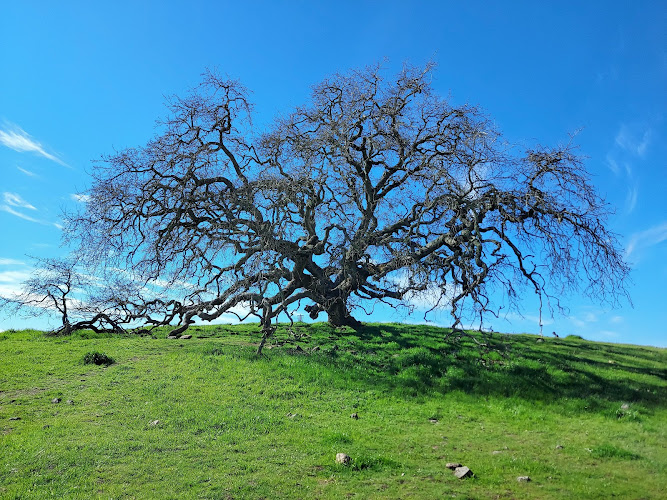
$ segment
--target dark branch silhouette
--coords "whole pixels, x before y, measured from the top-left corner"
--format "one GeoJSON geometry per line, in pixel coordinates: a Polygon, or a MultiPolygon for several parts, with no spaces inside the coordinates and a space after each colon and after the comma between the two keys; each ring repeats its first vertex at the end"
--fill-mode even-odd
{"type": "Polygon", "coordinates": [[[432,307],[449,306],[457,329],[465,315],[497,314],[502,307],[518,307],[520,294],[530,291],[551,307],[561,307],[561,297],[575,291],[610,303],[625,295],[624,281],[629,273],[615,236],[605,227],[609,209],[595,191],[573,146],[538,147],[522,152],[507,144],[488,119],[474,106],[455,106],[434,94],[430,84],[432,68],[406,68],[393,79],[385,80],[379,67],[330,77],[314,88],[311,103],[278,120],[263,133],[253,131],[248,93],[240,84],[211,73],[187,97],[171,99],[168,117],[160,122],[159,134],[144,146],[120,151],[97,162],[85,212],[69,215],[68,241],[78,240],[87,262],[131,270],[144,283],[162,280],[166,294],[160,299],[128,301],[122,305],[132,318],[151,325],[178,323],[173,333],[182,333],[197,318],[208,321],[230,313],[260,318],[265,340],[272,332],[272,320],[302,304],[313,319],[324,311],[332,325],[359,326],[352,313],[368,302],[378,301],[408,307],[418,296],[429,299],[432,307]],[[497,296],[506,297],[499,305],[491,300],[497,296]]]}

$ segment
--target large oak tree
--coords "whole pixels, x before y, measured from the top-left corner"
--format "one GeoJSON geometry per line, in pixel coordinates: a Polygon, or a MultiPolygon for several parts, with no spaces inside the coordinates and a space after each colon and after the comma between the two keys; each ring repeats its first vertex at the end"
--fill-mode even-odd
{"type": "Polygon", "coordinates": [[[129,269],[146,282],[161,280],[172,295],[176,286],[181,296],[152,303],[149,309],[136,304],[137,316],[156,323],[178,320],[179,333],[197,318],[210,321],[226,313],[259,316],[266,335],[271,334],[271,320],[301,304],[314,319],[323,311],[331,324],[357,326],[353,311],[378,300],[408,307],[421,294],[435,307],[450,306],[456,327],[465,315],[495,314],[503,306],[517,306],[526,290],[558,307],[562,296],[575,291],[611,303],[623,294],[628,269],[616,238],[606,227],[609,208],[596,192],[583,165],[571,146],[537,147],[523,151],[507,143],[486,116],[471,105],[456,106],[435,94],[431,86],[432,68],[407,68],[388,80],[380,67],[332,76],[314,87],[311,102],[259,132],[252,128],[249,95],[244,86],[211,73],[187,96],[170,100],[168,117],[160,122],[157,135],[144,146],[116,152],[97,163],[85,211],[69,217],[68,237],[79,240],[90,262],[129,269]]]}

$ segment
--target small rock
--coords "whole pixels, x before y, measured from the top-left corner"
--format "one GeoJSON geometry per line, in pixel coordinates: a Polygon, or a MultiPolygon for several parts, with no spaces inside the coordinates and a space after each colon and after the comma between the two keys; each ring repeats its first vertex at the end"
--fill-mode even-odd
{"type": "Polygon", "coordinates": [[[564,446],[559,444],[559,445],[556,446],[555,449],[559,450],[564,448],[564,446]]]}
{"type": "Polygon", "coordinates": [[[466,466],[462,466],[454,469],[454,473],[457,478],[459,479],[463,479],[471,477],[474,475],[472,471],[467,467],[466,466]]]}
{"type": "Polygon", "coordinates": [[[298,413],[290,413],[292,412],[286,414],[287,417],[293,419],[298,416],[298,413]]]}
{"type": "Polygon", "coordinates": [[[344,453],[337,453],[335,459],[336,463],[344,465],[348,465],[351,461],[351,457],[348,455],[344,453]]]}
{"type": "Polygon", "coordinates": [[[51,400],[51,404],[52,403],[56,404],[61,402],[61,398],[54,398],[51,400]]]}
{"type": "Polygon", "coordinates": [[[360,418],[359,417],[357,413],[354,413],[350,415],[350,418],[355,419],[355,420],[360,418]]]}
{"type": "Polygon", "coordinates": [[[167,336],[167,339],[178,339],[178,336],[174,335],[171,335],[167,336]]]}
{"type": "Polygon", "coordinates": [[[537,337],[536,342],[544,342],[544,339],[542,338],[538,338],[537,337]]]}
{"type": "Polygon", "coordinates": [[[12,421],[16,421],[21,420],[21,417],[10,417],[9,420],[12,421]]]}
{"type": "Polygon", "coordinates": [[[530,482],[531,480],[532,479],[528,476],[518,476],[517,479],[518,482],[530,482]]]}
{"type": "Polygon", "coordinates": [[[160,424],[160,421],[159,420],[155,420],[149,423],[150,426],[156,426],[160,424]]]}
{"type": "Polygon", "coordinates": [[[438,419],[434,418],[430,418],[429,421],[431,423],[438,423],[438,419]]]}
{"type": "Polygon", "coordinates": [[[453,470],[459,467],[462,467],[462,464],[458,463],[448,463],[444,466],[446,466],[446,468],[453,470]]]}
{"type": "Polygon", "coordinates": [[[491,453],[494,455],[497,455],[503,453],[503,451],[499,450],[495,450],[491,453]]]}
{"type": "Polygon", "coordinates": [[[180,336],[180,339],[191,339],[192,337],[192,335],[190,334],[186,334],[188,335],[184,335],[180,336]]]}
{"type": "Polygon", "coordinates": [[[74,405],[74,401],[70,399],[69,399],[65,402],[70,405],[74,405]]]}
{"type": "Polygon", "coordinates": [[[622,404],[621,407],[622,410],[626,410],[630,408],[629,404],[622,404]]]}
{"type": "Polygon", "coordinates": [[[43,425],[43,429],[47,429],[51,427],[50,425],[46,424],[47,425],[43,425]]]}

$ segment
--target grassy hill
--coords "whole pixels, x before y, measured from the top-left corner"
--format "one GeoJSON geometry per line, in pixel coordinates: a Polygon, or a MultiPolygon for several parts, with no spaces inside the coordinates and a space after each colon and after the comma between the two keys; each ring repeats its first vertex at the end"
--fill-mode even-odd
{"type": "Polygon", "coordinates": [[[259,336],[255,325],[193,327],[191,340],[84,334],[51,339],[36,331],[0,332],[0,498],[417,498],[663,498],[667,464],[667,349],[590,342],[578,338],[544,339],[529,335],[477,335],[476,339],[496,346],[490,353],[469,339],[444,341],[446,330],[424,326],[373,323],[358,332],[334,330],[323,324],[281,328],[259,359],[254,353],[259,336]],[[457,461],[473,470],[474,478],[459,480],[445,465],[457,461]],[[85,364],[96,351],[114,359],[113,365],[85,364]],[[348,466],[334,463],[337,452],[347,453],[353,461],[348,466]],[[518,482],[518,476],[530,476],[531,482],[518,482]]]}

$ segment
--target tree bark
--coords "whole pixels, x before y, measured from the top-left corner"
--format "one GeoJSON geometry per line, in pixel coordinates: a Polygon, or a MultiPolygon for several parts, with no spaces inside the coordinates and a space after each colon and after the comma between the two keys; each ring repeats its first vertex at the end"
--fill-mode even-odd
{"type": "Polygon", "coordinates": [[[347,326],[356,330],[363,325],[351,315],[347,308],[345,302],[341,300],[337,300],[330,305],[326,310],[328,317],[328,321],[331,326],[338,327],[347,326]]]}

